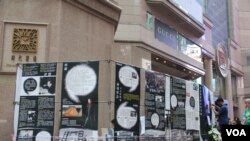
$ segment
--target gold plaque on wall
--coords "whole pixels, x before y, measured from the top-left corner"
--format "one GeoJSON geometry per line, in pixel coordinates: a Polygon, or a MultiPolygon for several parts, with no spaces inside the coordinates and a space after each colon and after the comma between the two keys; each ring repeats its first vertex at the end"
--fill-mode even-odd
{"type": "Polygon", "coordinates": [[[38,42],[38,30],[36,29],[28,29],[14,28],[13,35],[12,51],[15,52],[37,52],[38,42]]]}

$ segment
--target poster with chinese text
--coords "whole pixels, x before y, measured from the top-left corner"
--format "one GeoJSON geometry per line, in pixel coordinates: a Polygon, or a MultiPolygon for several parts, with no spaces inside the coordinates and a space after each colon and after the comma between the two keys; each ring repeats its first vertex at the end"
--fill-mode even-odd
{"type": "Polygon", "coordinates": [[[166,75],[155,72],[147,71],[145,73],[145,78],[146,82],[145,87],[145,128],[146,130],[145,135],[148,136],[152,136],[157,137],[166,135],[165,134],[165,91],[166,75]]]}
{"type": "Polygon", "coordinates": [[[82,140],[87,140],[90,138],[96,138],[93,140],[97,140],[98,134],[98,92],[98,86],[99,66],[99,62],[96,61],[92,62],[75,62],[63,63],[62,90],[61,103],[62,101],[61,110],[61,118],[60,131],[59,136],[64,141],[69,141],[73,139],[82,140]]]}
{"type": "MultiPolygon", "coordinates": [[[[116,121],[115,128],[116,135],[118,136],[118,140],[120,140],[119,137],[130,136],[132,139],[132,136],[138,136],[139,134],[139,126],[140,118],[139,114],[140,102],[140,69],[135,67],[123,64],[117,63],[116,66],[115,97],[115,117],[116,121]]],[[[127,139],[125,140],[129,140],[131,139],[127,139]]]]}
{"type": "Polygon", "coordinates": [[[185,112],[186,94],[186,84],[185,80],[179,78],[171,77],[171,95],[170,99],[172,119],[171,125],[171,129],[177,129],[186,130],[186,116],[185,112]]]}
{"type": "Polygon", "coordinates": [[[55,99],[56,77],[56,69],[57,63],[36,63],[34,64],[22,64],[22,70],[21,85],[19,93],[20,93],[19,104],[18,120],[17,131],[17,141],[50,141],[52,140],[54,125],[54,119],[55,99]]]}

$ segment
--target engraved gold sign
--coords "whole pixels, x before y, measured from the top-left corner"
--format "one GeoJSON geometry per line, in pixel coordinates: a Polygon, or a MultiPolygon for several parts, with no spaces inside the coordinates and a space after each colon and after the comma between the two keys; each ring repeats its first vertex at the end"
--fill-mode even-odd
{"type": "Polygon", "coordinates": [[[38,42],[38,30],[36,29],[27,29],[15,28],[13,34],[13,42],[12,51],[15,52],[37,52],[38,42]]]}

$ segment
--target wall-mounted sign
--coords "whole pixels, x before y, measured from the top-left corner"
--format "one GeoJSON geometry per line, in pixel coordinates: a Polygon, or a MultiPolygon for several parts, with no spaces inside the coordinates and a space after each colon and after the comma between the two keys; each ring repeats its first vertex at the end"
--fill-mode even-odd
{"type": "Polygon", "coordinates": [[[217,54],[217,59],[218,67],[220,72],[223,77],[227,77],[228,71],[228,57],[225,49],[223,45],[221,44],[220,43],[217,47],[216,56],[217,54]]]}
{"type": "Polygon", "coordinates": [[[171,28],[166,24],[156,19],[155,20],[155,38],[164,43],[170,47],[175,48],[173,49],[177,49],[177,32],[173,29],[171,28]]]}
{"type": "Polygon", "coordinates": [[[18,28],[14,28],[13,35],[13,42],[12,51],[15,52],[37,52],[38,38],[38,29],[30,29],[18,28]]]}
{"type": "Polygon", "coordinates": [[[31,63],[42,62],[46,62],[46,52],[48,43],[47,36],[48,25],[47,24],[43,24],[37,23],[38,24],[30,23],[22,23],[7,21],[6,20],[3,24],[4,33],[3,34],[3,52],[1,52],[2,56],[1,63],[1,71],[4,72],[15,72],[16,70],[16,64],[31,63]]]}

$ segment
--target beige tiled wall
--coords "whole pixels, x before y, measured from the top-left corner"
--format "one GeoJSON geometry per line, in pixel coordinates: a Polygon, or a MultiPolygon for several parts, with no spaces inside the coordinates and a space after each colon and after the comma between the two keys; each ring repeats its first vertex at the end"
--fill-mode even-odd
{"type": "Polygon", "coordinates": [[[11,139],[11,134],[13,134],[13,122],[14,108],[13,101],[14,103],[15,87],[15,77],[14,75],[10,76],[6,75],[0,75],[0,114],[1,112],[0,119],[0,140],[7,141],[11,139]]]}

